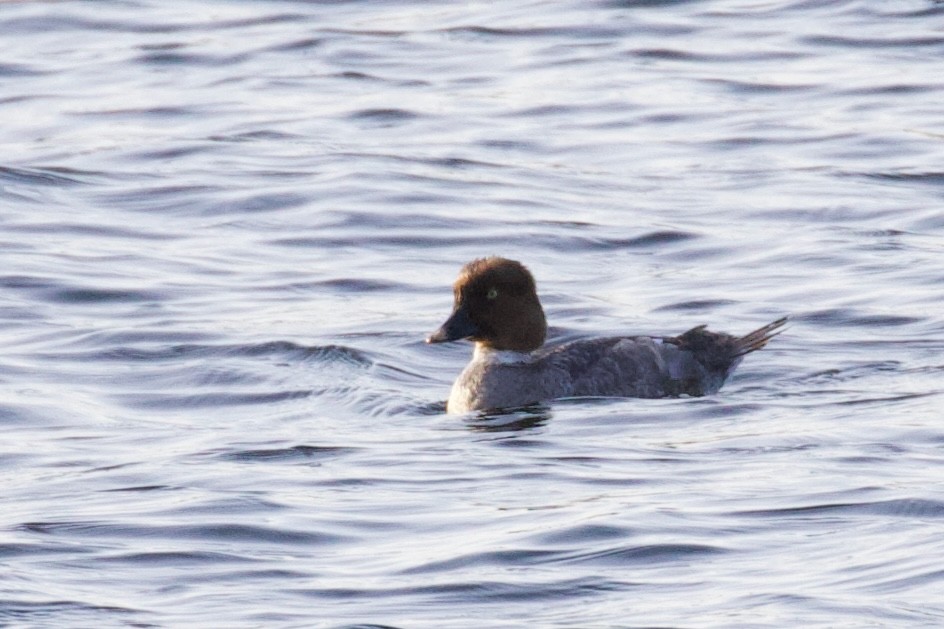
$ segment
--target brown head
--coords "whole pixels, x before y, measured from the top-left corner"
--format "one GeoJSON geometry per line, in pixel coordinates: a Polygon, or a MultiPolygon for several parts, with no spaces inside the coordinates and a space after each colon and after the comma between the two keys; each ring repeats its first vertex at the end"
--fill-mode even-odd
{"type": "Polygon", "coordinates": [[[463,267],[454,285],[454,305],[452,314],[441,328],[427,338],[428,344],[468,338],[493,350],[533,351],[543,344],[547,328],[544,313],[537,296],[534,279],[525,266],[518,262],[499,257],[489,257],[472,261],[463,267]]]}

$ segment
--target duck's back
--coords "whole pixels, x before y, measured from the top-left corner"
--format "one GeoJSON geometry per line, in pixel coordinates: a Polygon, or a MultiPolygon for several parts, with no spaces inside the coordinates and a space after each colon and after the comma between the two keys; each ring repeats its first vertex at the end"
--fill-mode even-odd
{"type": "Polygon", "coordinates": [[[726,375],[714,374],[700,363],[691,352],[663,340],[646,337],[613,337],[578,340],[544,350],[518,360],[503,355],[499,352],[477,354],[454,383],[448,404],[450,412],[521,406],[545,400],[568,397],[603,396],[654,398],[685,395],[699,396],[714,392],[720,387],[726,375]]]}
{"type": "Polygon", "coordinates": [[[451,412],[518,406],[563,397],[609,396],[651,398],[710,395],[717,392],[745,355],[763,347],[786,322],[781,319],[741,337],[708,331],[703,325],[676,337],[610,337],[579,340],[532,353],[476,351],[476,355],[454,384],[448,405],[451,412]]]}
{"type": "Polygon", "coordinates": [[[642,337],[610,337],[574,341],[548,350],[540,359],[548,365],[547,372],[556,374],[561,383],[560,388],[566,396],[617,396],[651,398],[686,395],[698,396],[717,392],[733,365],[729,360],[727,368],[711,370],[693,352],[660,338],[642,337]]]}

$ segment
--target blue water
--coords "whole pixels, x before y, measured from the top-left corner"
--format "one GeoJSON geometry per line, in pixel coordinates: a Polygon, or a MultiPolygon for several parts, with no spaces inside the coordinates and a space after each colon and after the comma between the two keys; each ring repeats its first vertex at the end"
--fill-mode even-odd
{"type": "Polygon", "coordinates": [[[0,625],[19,627],[627,628],[632,627],[922,627],[944,625],[944,358],[944,71],[944,4],[932,1],[519,1],[479,3],[74,0],[0,3],[0,430],[0,625]],[[442,413],[450,384],[470,355],[469,345],[426,346],[422,341],[450,312],[451,284],[463,262],[492,253],[520,259],[535,273],[555,339],[614,333],[676,334],[698,323],[740,334],[787,313],[791,328],[744,364],[717,397],[680,400],[576,400],[513,413],[454,417],[442,413]]]}

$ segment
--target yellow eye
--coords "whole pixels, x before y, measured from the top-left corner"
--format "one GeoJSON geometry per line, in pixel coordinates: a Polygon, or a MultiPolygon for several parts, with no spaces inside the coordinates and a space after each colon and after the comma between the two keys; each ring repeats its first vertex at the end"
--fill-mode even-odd
{"type": "Polygon", "coordinates": [[[497,298],[498,294],[498,290],[495,288],[490,288],[486,296],[488,300],[493,300],[497,298]]]}

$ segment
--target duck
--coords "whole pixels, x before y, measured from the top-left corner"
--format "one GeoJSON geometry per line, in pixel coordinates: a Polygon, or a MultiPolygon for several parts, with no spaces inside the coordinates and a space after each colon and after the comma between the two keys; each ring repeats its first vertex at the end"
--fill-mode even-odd
{"type": "Polygon", "coordinates": [[[474,344],[472,359],[453,383],[446,406],[447,413],[456,414],[522,407],[564,398],[595,397],[661,398],[710,395],[717,392],[745,356],[760,349],[782,331],[788,317],[780,318],[740,337],[710,330],[703,324],[676,336],[613,336],[580,339],[546,348],[547,323],[532,274],[521,262],[497,256],[476,259],[463,266],[453,287],[454,301],[450,317],[425,340],[431,344],[470,339],[474,344]]]}

